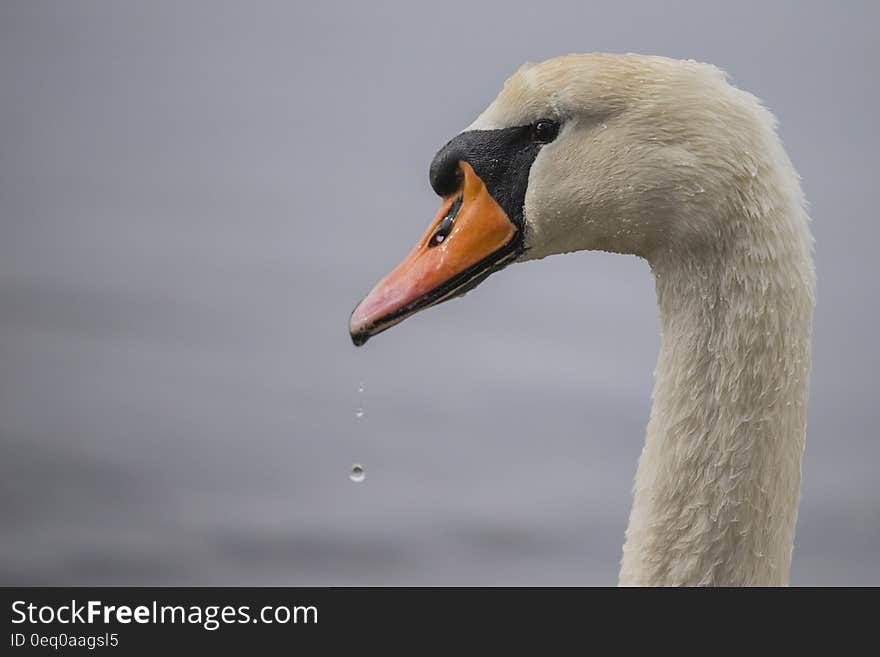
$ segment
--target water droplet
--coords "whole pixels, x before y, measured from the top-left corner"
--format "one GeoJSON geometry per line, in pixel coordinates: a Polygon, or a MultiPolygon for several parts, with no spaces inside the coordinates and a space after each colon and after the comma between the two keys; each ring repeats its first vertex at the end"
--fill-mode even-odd
{"type": "Polygon", "coordinates": [[[365,388],[365,385],[363,381],[360,381],[358,387],[358,392],[364,392],[365,388]]]}
{"type": "Polygon", "coordinates": [[[356,418],[361,418],[364,416],[364,412],[363,408],[359,407],[356,411],[355,414],[356,418]]]}
{"type": "Polygon", "coordinates": [[[351,469],[349,476],[351,481],[357,483],[363,482],[365,478],[365,474],[364,469],[360,464],[354,464],[351,469]]]}

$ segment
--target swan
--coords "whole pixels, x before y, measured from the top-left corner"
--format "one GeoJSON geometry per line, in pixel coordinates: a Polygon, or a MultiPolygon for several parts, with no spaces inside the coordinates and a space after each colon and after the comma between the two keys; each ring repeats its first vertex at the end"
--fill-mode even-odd
{"type": "Polygon", "coordinates": [[[438,151],[430,167],[430,183],[442,200],[440,210],[411,253],[362,300],[350,317],[349,332],[356,346],[423,309],[463,294],[508,264],[581,250],[603,250],[647,259],[654,278],[662,339],[645,442],[639,459],[619,575],[620,585],[731,586],[788,584],[801,477],[815,284],[812,237],[799,178],[777,135],[775,118],[754,96],[733,86],[721,70],[709,64],[653,56],[596,54],[564,56],[519,68],[482,115],[438,151]]]}

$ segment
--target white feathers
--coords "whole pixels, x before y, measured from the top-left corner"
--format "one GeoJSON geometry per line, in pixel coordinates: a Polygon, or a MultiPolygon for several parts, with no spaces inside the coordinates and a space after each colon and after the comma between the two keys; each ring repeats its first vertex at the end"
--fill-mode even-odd
{"type": "Polygon", "coordinates": [[[655,274],[662,335],[651,416],[634,488],[634,500],[620,574],[622,584],[669,585],[771,585],[787,583],[799,492],[810,359],[810,332],[814,294],[812,243],[799,180],[775,133],[775,119],[752,95],[730,86],[724,73],[710,65],[654,57],[594,54],[566,56],[520,69],[471,128],[493,128],[527,124],[545,116],[564,120],[559,137],[541,150],[532,168],[526,198],[526,259],[585,249],[632,253],[648,259],[655,274]]]}

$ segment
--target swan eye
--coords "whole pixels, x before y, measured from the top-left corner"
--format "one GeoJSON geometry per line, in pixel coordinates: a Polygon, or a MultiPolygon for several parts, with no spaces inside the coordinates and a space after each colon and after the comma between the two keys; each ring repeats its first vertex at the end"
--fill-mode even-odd
{"type": "Polygon", "coordinates": [[[560,126],[558,122],[546,119],[543,119],[536,122],[532,128],[534,139],[541,143],[548,143],[554,140],[558,134],[560,126]]]}
{"type": "Polygon", "coordinates": [[[448,213],[441,221],[436,229],[431,236],[428,243],[428,248],[440,245],[448,236],[453,227],[454,221],[462,205],[463,197],[459,196],[450,208],[448,213]]]}

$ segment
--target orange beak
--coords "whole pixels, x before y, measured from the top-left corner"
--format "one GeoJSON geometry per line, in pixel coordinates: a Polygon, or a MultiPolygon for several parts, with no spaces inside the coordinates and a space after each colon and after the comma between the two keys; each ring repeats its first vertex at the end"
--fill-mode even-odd
{"type": "Polygon", "coordinates": [[[458,163],[462,182],[459,190],[445,197],[438,213],[425,234],[412,251],[393,271],[380,281],[355,309],[350,320],[350,333],[354,344],[361,345],[374,335],[402,321],[418,311],[462,294],[472,288],[490,274],[516,258],[515,238],[518,229],[488,191],[485,184],[466,161],[458,163]]]}

